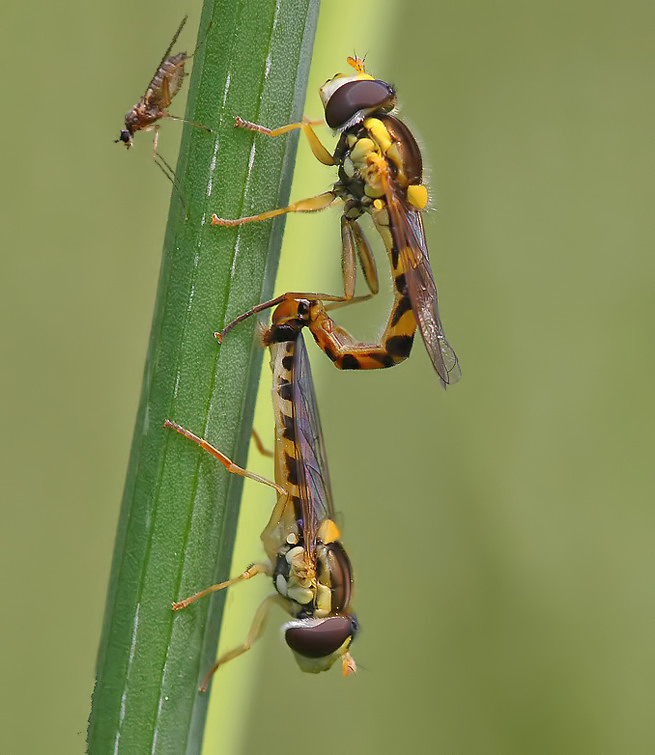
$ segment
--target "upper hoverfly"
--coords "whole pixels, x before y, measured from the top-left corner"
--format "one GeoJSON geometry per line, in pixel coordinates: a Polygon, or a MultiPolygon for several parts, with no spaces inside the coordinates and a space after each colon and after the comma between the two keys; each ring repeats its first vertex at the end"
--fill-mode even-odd
{"type": "Polygon", "coordinates": [[[328,669],[341,657],[343,674],[347,675],[357,670],[349,650],[359,625],[350,610],[354,579],[350,561],[339,539],[340,534],[335,521],[325,452],[308,357],[302,336],[303,321],[287,314],[288,306],[283,303],[274,313],[272,326],[263,335],[264,344],[270,347],[273,382],[272,396],[275,419],[275,482],[241,468],[204,440],[169,420],[164,424],[195,442],[214,456],[231,472],[271,486],[277,491],[278,499],[268,523],[261,536],[267,558],[265,562],[254,564],[237,577],[215,585],[173,604],[175,611],[184,608],[199,598],[262,573],[272,577],[276,592],[268,596],[257,610],[245,643],[220,656],[205,678],[200,690],[206,689],[212,674],[223,664],[247,651],[258,636],[270,606],[275,602],[294,618],[283,626],[284,636],[302,671],[317,673],[328,669]]]}
{"type": "Polygon", "coordinates": [[[157,151],[159,132],[159,120],[166,118],[183,122],[211,133],[209,127],[171,115],[166,109],[181,88],[185,75],[185,62],[194,56],[202,41],[190,56],[184,51],[171,56],[171,51],[189,16],[185,16],[182,20],[159,64],[155,73],[144,94],[125,116],[125,126],[115,143],[123,142],[128,149],[132,146],[134,134],[138,131],[154,131],[153,148],[153,156],[157,164],[168,178],[174,183],[174,172],[171,167],[157,151]]]}
{"type": "MultiPolygon", "coordinates": [[[[409,128],[392,113],[396,105],[396,92],[390,85],[367,74],[361,58],[347,58],[356,74],[336,74],[319,89],[327,124],[341,135],[334,151],[331,155],[319,140],[308,120],[272,130],[237,118],[237,125],[264,134],[275,136],[300,128],[306,136],[315,157],[324,164],[338,166],[338,180],[328,192],[293,203],[287,207],[233,220],[212,217],[212,224],[229,226],[276,217],[285,213],[320,211],[340,199],[344,204],[341,226],[344,280],[344,297],[315,294],[287,294],[258,306],[254,312],[284,300],[301,299],[348,301],[354,298],[357,254],[372,295],[377,292],[377,275],[371,248],[358,222],[363,213],[370,214],[386,248],[391,265],[394,285],[394,301],[384,332],[377,343],[362,343],[340,328],[337,357],[327,350],[337,367],[344,369],[369,369],[393,366],[409,356],[417,324],[433,365],[444,386],[458,382],[461,373],[456,355],[445,338],[439,315],[436,288],[431,270],[421,214],[428,201],[427,189],[422,182],[422,161],[419,148],[409,128]]],[[[325,323],[332,324],[320,302],[315,302],[325,323]]]]}

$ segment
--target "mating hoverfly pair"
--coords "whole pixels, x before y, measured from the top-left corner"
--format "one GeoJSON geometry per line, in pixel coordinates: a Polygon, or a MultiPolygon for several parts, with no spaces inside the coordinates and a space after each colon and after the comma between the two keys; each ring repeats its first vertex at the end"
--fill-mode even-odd
{"type": "Polygon", "coordinates": [[[262,573],[272,577],[276,591],[258,608],[245,643],[221,656],[206,676],[201,689],[205,689],[212,674],[223,664],[248,650],[257,637],[270,606],[278,602],[293,618],[284,627],[285,638],[303,671],[325,671],[340,657],[344,676],[356,670],[349,649],[357,631],[357,622],[350,610],[353,582],[352,569],[336,528],[320,423],[302,331],[307,326],[317,343],[339,369],[376,369],[394,366],[409,356],[417,326],[434,368],[444,387],[457,381],[461,375],[457,358],[445,337],[438,312],[436,288],[430,266],[421,213],[428,203],[419,148],[408,127],[393,114],[397,98],[392,86],[367,74],[360,58],[348,58],[355,74],[337,74],[320,88],[326,123],[341,136],[332,155],[320,142],[308,120],[272,130],[237,117],[237,126],[273,137],[301,128],[319,162],[338,167],[338,179],[330,191],[276,210],[230,221],[213,215],[212,225],[227,226],[266,220],[286,213],[320,211],[340,200],[344,203],[341,225],[344,295],[287,293],[254,307],[216,333],[219,343],[235,325],[254,314],[277,305],[262,342],[271,349],[275,422],[275,481],[267,480],[238,466],[207,442],[170,420],[165,423],[215,456],[229,471],[274,487],[278,500],[261,537],[268,561],[254,564],[234,579],[214,585],[172,605],[175,610],[183,609],[201,597],[262,573]],[[365,298],[378,292],[378,278],[372,251],[358,220],[364,214],[370,215],[387,251],[392,271],[394,299],[384,332],[376,343],[361,343],[334,322],[328,313],[330,306],[354,301],[357,257],[370,292],[365,298]]]}

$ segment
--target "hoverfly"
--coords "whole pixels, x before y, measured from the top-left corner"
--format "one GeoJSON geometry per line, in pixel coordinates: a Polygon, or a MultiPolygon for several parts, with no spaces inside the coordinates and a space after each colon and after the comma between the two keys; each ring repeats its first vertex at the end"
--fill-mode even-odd
{"type": "Polygon", "coordinates": [[[211,133],[211,129],[206,126],[171,115],[166,109],[181,88],[185,75],[185,62],[194,56],[202,41],[191,55],[181,52],[171,56],[170,53],[189,16],[184,16],[144,94],[129,112],[125,116],[125,126],[115,143],[123,142],[128,149],[132,146],[134,134],[138,131],[154,131],[153,148],[153,157],[156,163],[168,178],[175,184],[175,174],[171,167],[157,151],[159,132],[159,120],[166,118],[186,123],[211,133]]]}
{"type": "Polygon", "coordinates": [[[172,605],[174,610],[185,608],[197,599],[262,573],[271,577],[276,591],[266,598],[256,612],[245,642],[219,657],[204,679],[201,690],[205,690],[213,673],[222,665],[247,651],[259,635],[270,606],[275,602],[294,618],[283,626],[284,636],[302,671],[317,673],[328,669],[341,657],[344,676],[355,672],[357,666],[348,651],[358,629],[357,621],[349,609],[353,588],[353,574],[349,558],[339,540],[340,534],[335,521],[325,451],[309,362],[302,335],[303,322],[288,315],[283,303],[275,312],[272,325],[263,335],[264,344],[270,347],[273,376],[272,394],[275,419],[275,482],[241,468],[204,440],[167,419],[164,426],[174,429],[213,455],[231,472],[270,486],[276,490],[278,498],[270,519],[261,536],[267,558],[265,562],[254,564],[237,577],[212,586],[172,605]]]}
{"type": "Polygon", "coordinates": [[[289,294],[259,305],[259,310],[293,298],[319,299],[346,302],[354,300],[356,253],[372,296],[377,290],[377,275],[371,248],[357,220],[365,213],[369,214],[381,236],[391,264],[394,288],[394,302],[384,331],[378,342],[369,344],[359,342],[339,328],[342,348],[336,366],[342,369],[372,369],[392,366],[409,357],[417,324],[433,365],[443,385],[456,383],[461,376],[457,356],[445,338],[438,310],[437,292],[430,265],[421,213],[428,201],[427,189],[422,182],[422,161],[419,148],[409,128],[392,113],[396,105],[396,92],[390,85],[367,74],[361,58],[348,58],[348,63],[356,70],[354,75],[336,74],[319,89],[327,124],[341,135],[334,152],[330,154],[317,137],[308,119],[272,130],[238,118],[235,125],[274,137],[301,128],[315,156],[322,164],[338,166],[338,180],[329,191],[279,209],[233,220],[212,216],[212,224],[228,226],[272,218],[286,213],[320,211],[341,199],[344,205],[341,226],[343,257],[344,297],[315,294],[289,294]]]}

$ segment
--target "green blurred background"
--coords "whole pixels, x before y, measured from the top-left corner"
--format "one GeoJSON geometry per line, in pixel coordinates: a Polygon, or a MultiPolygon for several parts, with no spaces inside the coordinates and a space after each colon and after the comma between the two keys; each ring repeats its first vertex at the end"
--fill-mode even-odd
{"type": "MultiPolygon", "coordinates": [[[[253,652],[224,669],[214,683],[206,752],[285,753],[296,748],[327,752],[551,753],[649,753],[653,751],[653,397],[653,241],[655,5],[650,2],[383,2],[328,0],[323,4],[306,113],[321,115],[316,88],[344,65],[345,55],[368,53],[368,69],[397,86],[403,115],[421,137],[433,201],[426,225],[445,329],[462,362],[463,382],[442,393],[419,341],[410,362],[380,374],[340,374],[311,346],[336,501],[357,575],[356,607],[363,630],[353,650],[361,670],[355,678],[302,676],[278,636],[279,614],[253,652]]],[[[138,99],[184,11],[192,15],[180,48],[192,49],[200,8],[171,4],[115,2],[104,7],[66,0],[54,6],[2,8],[7,64],[0,213],[3,219],[2,328],[2,568],[5,602],[2,641],[1,752],[82,753],[112,548],[138,398],[171,187],[152,164],[149,137],[141,135],[130,153],[114,144],[125,112],[138,99]]],[[[319,216],[289,218],[278,290],[340,290],[337,210],[319,216]]],[[[247,484],[234,572],[261,555],[258,534],[270,510],[271,496],[247,484]]],[[[241,640],[265,585],[252,583],[230,594],[222,648],[241,640]]],[[[386,316],[389,296],[339,313],[339,320],[361,337],[373,337],[386,316]]],[[[293,199],[324,191],[335,174],[313,161],[302,142],[293,199]]],[[[261,434],[271,436],[267,372],[256,420],[261,434]]],[[[160,150],[170,161],[180,138],[179,123],[162,128],[160,150]]],[[[249,467],[270,474],[270,462],[252,453],[249,467]]],[[[381,277],[388,293],[387,261],[380,256],[381,277]]]]}

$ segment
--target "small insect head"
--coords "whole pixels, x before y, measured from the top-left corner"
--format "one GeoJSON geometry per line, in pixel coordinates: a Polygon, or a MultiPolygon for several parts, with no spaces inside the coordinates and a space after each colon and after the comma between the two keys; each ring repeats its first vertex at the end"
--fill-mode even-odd
{"type": "Polygon", "coordinates": [[[330,79],[318,90],[324,107],[326,121],[329,126],[339,132],[346,131],[374,113],[389,113],[396,105],[396,92],[387,82],[375,79],[365,72],[363,61],[360,57],[348,58],[348,63],[356,70],[354,75],[339,73],[330,79]]]}
{"type": "Polygon", "coordinates": [[[114,140],[114,144],[115,143],[123,142],[128,150],[132,146],[133,142],[133,135],[128,129],[122,129],[118,139],[114,140]]]}

